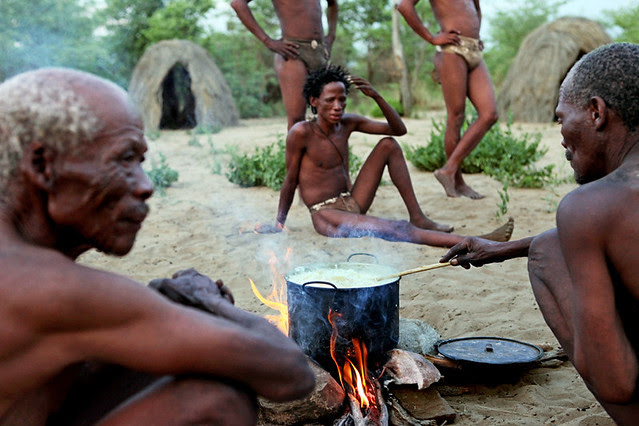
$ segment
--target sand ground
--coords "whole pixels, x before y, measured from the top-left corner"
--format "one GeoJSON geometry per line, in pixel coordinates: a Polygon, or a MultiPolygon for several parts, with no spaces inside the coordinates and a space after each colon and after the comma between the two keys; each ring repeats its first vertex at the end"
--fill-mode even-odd
{"type": "MultiPolygon", "coordinates": [[[[244,120],[239,127],[226,128],[217,134],[193,136],[182,131],[162,132],[159,138],[150,141],[149,160],[159,161],[161,153],[171,168],[179,172],[179,179],[164,195],[156,194],[150,201],[152,210],[131,253],[123,258],[115,258],[92,252],[82,255],[81,262],[125,274],[145,283],[154,278],[172,275],[177,270],[193,267],[213,278],[222,278],[234,292],[238,306],[261,315],[273,313],[252,294],[248,278],[253,279],[264,295],[270,292],[273,274],[267,265],[272,256],[279,262],[276,268],[280,274],[303,264],[343,262],[350,254],[362,252],[374,254],[380,262],[402,270],[436,262],[447,250],[404,243],[393,243],[371,238],[351,239],[329,239],[314,232],[307,209],[296,198],[289,215],[287,233],[261,236],[250,232],[257,223],[274,223],[279,193],[266,188],[241,188],[229,182],[223,174],[228,157],[220,151],[229,146],[251,153],[254,147],[270,145],[285,134],[285,119],[244,120]],[[222,165],[222,174],[213,173],[222,165]]],[[[557,342],[545,324],[533,297],[528,280],[525,258],[475,269],[445,268],[403,277],[400,283],[400,316],[425,320],[445,338],[473,336],[497,336],[557,347],[557,342]]],[[[614,424],[588,391],[572,366],[567,362],[552,368],[536,368],[526,372],[516,383],[474,386],[471,392],[444,396],[458,414],[457,425],[527,425],[550,424],[573,425],[610,425],[614,424]]],[[[473,235],[489,231],[505,220],[497,217],[500,183],[485,175],[469,175],[467,181],[487,197],[481,200],[447,198],[432,173],[420,172],[410,166],[416,193],[425,211],[433,220],[454,225],[458,234],[473,235]]],[[[575,184],[563,184],[548,189],[509,189],[508,215],[515,218],[514,239],[532,236],[554,226],[556,206],[561,197],[574,188],[575,184]]],[[[571,170],[564,158],[559,127],[551,124],[514,124],[514,132],[540,132],[549,152],[541,162],[557,164],[558,175],[571,176],[571,170]]],[[[391,184],[380,187],[369,214],[388,218],[405,219],[406,211],[396,190],[391,184]]],[[[409,131],[399,142],[413,145],[425,144],[432,127],[431,118],[405,120],[409,131]]],[[[355,153],[364,158],[379,137],[354,135],[351,141],[355,153]]]]}

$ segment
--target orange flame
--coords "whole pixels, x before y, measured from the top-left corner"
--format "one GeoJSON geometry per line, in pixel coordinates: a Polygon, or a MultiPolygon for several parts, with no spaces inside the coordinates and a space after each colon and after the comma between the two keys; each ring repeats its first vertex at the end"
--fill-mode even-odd
{"type": "MultiPolygon", "coordinates": [[[[286,283],[283,275],[278,271],[280,264],[275,254],[271,252],[269,263],[271,271],[272,288],[271,292],[268,296],[264,297],[259,291],[253,280],[249,278],[253,293],[263,303],[270,308],[279,312],[279,314],[265,315],[266,320],[273,324],[285,334],[288,335],[289,328],[288,319],[288,309],[286,301],[286,283]]],[[[285,263],[287,263],[292,250],[288,247],[285,257],[285,263]]]]}
{"type": "Polygon", "coordinates": [[[332,326],[332,332],[330,340],[330,354],[337,367],[340,382],[345,391],[346,391],[355,397],[359,403],[360,407],[365,409],[371,407],[371,401],[375,400],[374,395],[367,380],[368,375],[367,364],[367,349],[364,343],[355,337],[352,340],[353,347],[345,354],[345,360],[343,364],[338,361],[338,356],[336,348],[336,343],[338,335],[337,327],[335,325],[335,319],[342,315],[330,309],[328,317],[329,321],[332,326]]]}

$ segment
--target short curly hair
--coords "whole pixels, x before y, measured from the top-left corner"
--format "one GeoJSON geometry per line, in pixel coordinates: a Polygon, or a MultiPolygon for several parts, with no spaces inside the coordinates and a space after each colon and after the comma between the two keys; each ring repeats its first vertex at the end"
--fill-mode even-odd
{"type": "Polygon", "coordinates": [[[310,105],[310,97],[319,98],[325,85],[332,82],[340,82],[344,84],[347,95],[351,84],[348,79],[349,73],[342,66],[334,65],[329,65],[326,67],[321,67],[311,71],[306,78],[303,90],[303,95],[308,105],[310,105]]]}
{"type": "Polygon", "coordinates": [[[8,183],[17,173],[17,168],[26,146],[36,140],[54,148],[61,153],[71,151],[81,144],[91,141],[101,131],[100,122],[85,100],[76,92],[77,79],[90,75],[80,71],[62,68],[43,68],[16,75],[0,84],[0,194],[0,202],[5,194],[8,183]]]}
{"type": "Polygon", "coordinates": [[[586,107],[590,99],[595,96],[601,97],[609,108],[615,111],[621,118],[627,129],[633,133],[639,125],[639,45],[630,43],[613,43],[599,47],[581,58],[573,67],[564,81],[560,90],[560,96],[563,100],[580,107],[586,107]]]}

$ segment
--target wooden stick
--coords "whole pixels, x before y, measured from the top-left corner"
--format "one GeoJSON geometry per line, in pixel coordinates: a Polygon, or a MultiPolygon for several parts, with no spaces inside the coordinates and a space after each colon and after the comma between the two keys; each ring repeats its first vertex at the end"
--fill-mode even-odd
{"type": "Polygon", "coordinates": [[[402,276],[426,271],[443,267],[451,266],[450,262],[446,262],[444,263],[438,263],[424,266],[400,272],[396,274],[386,276],[377,278],[378,281],[380,281],[392,278],[397,278],[402,276]]]}

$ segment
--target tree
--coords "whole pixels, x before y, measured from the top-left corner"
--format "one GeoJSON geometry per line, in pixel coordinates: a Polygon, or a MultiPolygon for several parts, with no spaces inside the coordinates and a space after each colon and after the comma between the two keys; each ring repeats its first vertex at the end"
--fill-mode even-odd
{"type": "Polygon", "coordinates": [[[117,59],[118,68],[114,72],[113,79],[125,85],[133,69],[138,60],[150,42],[143,33],[149,26],[148,21],[156,10],[161,9],[164,5],[162,0],[105,0],[106,7],[100,12],[100,16],[108,33],[107,42],[112,53],[117,59]]]}
{"type": "Polygon", "coordinates": [[[510,4],[510,8],[498,11],[494,18],[490,20],[490,32],[487,42],[488,48],[485,53],[485,60],[494,81],[497,86],[503,81],[513,60],[516,56],[520,46],[525,37],[536,28],[554,18],[559,7],[567,2],[564,0],[549,1],[544,0],[518,0],[510,4]]]}
{"type": "Polygon", "coordinates": [[[616,41],[621,42],[639,43],[639,27],[637,23],[639,19],[639,6],[634,6],[636,7],[623,10],[613,11],[606,11],[605,14],[610,20],[610,25],[615,26],[621,29],[621,33],[615,38],[616,41]]]}
{"type": "Polygon", "coordinates": [[[142,35],[148,45],[163,40],[178,38],[196,42],[204,32],[199,23],[201,18],[214,6],[211,0],[174,0],[167,4],[164,8],[158,9],[154,12],[147,22],[148,27],[141,30],[142,35]]]}
{"type": "Polygon", "coordinates": [[[109,75],[110,64],[106,50],[99,37],[93,36],[97,23],[88,12],[95,6],[91,0],[35,0],[28,2],[17,0],[1,0],[0,8],[0,81],[21,72],[47,66],[59,66],[72,67],[105,76],[109,75]]]}

